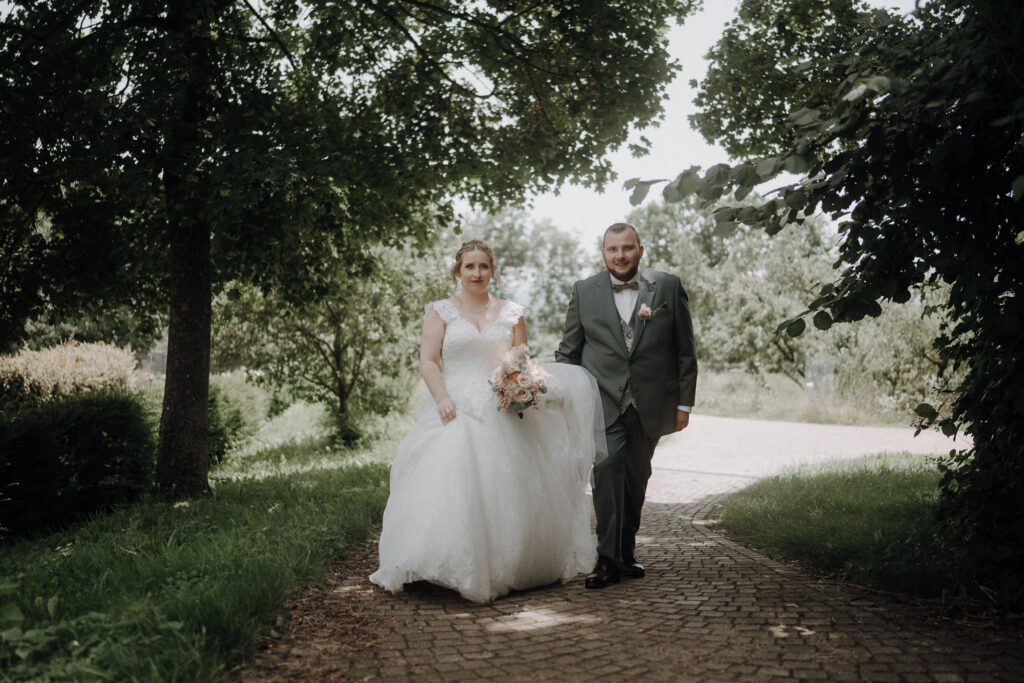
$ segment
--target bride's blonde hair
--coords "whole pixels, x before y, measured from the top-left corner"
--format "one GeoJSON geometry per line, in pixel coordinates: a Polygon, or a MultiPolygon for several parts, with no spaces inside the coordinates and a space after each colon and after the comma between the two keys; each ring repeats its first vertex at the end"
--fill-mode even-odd
{"type": "Polygon", "coordinates": [[[457,286],[459,280],[458,275],[463,263],[463,259],[464,255],[473,251],[481,251],[487,256],[490,264],[495,282],[497,279],[494,256],[491,249],[484,242],[474,239],[463,243],[456,253],[455,258],[455,264],[452,269],[451,274],[453,280],[457,286]]]}

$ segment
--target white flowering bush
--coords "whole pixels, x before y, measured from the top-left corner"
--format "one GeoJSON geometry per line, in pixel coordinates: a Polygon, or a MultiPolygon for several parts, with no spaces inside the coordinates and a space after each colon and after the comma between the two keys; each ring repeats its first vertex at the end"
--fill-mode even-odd
{"type": "Polygon", "coordinates": [[[70,341],[56,346],[38,351],[24,350],[17,354],[0,356],[0,410],[6,411],[18,409],[87,392],[111,390],[130,390],[134,385],[136,360],[131,351],[110,344],[70,341]]]}
{"type": "Polygon", "coordinates": [[[136,361],[130,350],[103,343],[68,342],[40,351],[25,350],[15,355],[0,356],[0,537],[41,534],[62,527],[81,518],[137,499],[151,488],[155,456],[155,425],[143,398],[134,390],[136,361]]]}

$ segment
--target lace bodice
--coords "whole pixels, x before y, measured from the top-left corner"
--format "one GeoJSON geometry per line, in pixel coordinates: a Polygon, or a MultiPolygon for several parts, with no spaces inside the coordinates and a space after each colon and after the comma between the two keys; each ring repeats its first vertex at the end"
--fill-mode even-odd
{"type": "Polygon", "coordinates": [[[513,338],[513,327],[525,312],[522,306],[509,300],[504,303],[496,319],[478,330],[476,326],[462,317],[454,303],[447,299],[429,303],[427,310],[434,309],[446,325],[442,348],[442,373],[448,393],[456,405],[457,411],[479,414],[481,410],[496,410],[497,403],[488,381],[492,372],[498,365],[502,356],[511,349],[513,338]]]}

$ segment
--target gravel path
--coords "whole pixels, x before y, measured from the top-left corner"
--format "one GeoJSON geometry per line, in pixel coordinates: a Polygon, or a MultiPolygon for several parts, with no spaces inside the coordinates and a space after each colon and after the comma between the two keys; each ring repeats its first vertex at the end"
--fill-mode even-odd
{"type": "Polygon", "coordinates": [[[953,444],[931,432],[913,439],[910,429],[848,427],[742,420],[695,415],[687,431],[662,440],[656,453],[637,553],[648,576],[598,591],[585,591],[581,580],[510,595],[490,605],[469,604],[450,591],[419,584],[395,597],[374,587],[364,578],[375,568],[376,548],[372,541],[335,564],[326,585],[297,597],[281,627],[286,635],[264,644],[238,671],[243,680],[407,679],[414,676],[426,680],[583,680],[625,678],[672,680],[996,681],[1024,679],[1024,646],[1019,633],[949,622],[907,602],[856,587],[821,580],[725,539],[708,525],[706,515],[717,500],[759,478],[794,465],[886,451],[946,453],[953,444]]]}

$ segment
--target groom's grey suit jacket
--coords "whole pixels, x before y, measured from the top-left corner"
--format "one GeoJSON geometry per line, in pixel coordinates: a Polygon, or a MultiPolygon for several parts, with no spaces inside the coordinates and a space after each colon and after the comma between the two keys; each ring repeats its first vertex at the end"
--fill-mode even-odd
{"type": "Polygon", "coordinates": [[[694,406],[697,371],[692,325],[687,296],[678,277],[661,271],[641,270],[637,302],[630,322],[634,330],[632,348],[628,351],[614,301],[609,272],[603,272],[575,283],[567,311],[564,335],[556,352],[556,361],[581,365],[596,378],[601,394],[606,428],[618,418],[626,383],[630,382],[643,429],[651,437],[656,438],[675,431],[677,405],[694,406]],[[654,312],[648,320],[638,319],[637,312],[644,303],[654,312]]]}

